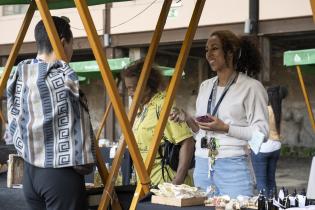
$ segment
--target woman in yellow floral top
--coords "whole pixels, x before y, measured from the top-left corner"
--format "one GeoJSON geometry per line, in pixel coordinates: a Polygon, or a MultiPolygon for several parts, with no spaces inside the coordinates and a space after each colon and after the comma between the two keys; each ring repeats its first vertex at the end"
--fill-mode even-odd
{"type": "MultiPolygon", "coordinates": [[[[164,103],[165,93],[162,89],[162,76],[158,69],[153,66],[144,93],[140,100],[140,107],[137,114],[133,128],[133,131],[143,160],[145,160],[148,153],[154,132],[154,130],[157,124],[160,112],[164,103]]],[[[162,167],[160,155],[157,154],[150,176],[153,185],[157,185],[164,182],[171,182],[174,184],[180,184],[184,183],[192,186],[192,178],[188,175],[188,171],[194,151],[194,145],[195,143],[192,137],[192,133],[186,123],[178,123],[168,120],[164,133],[165,138],[173,144],[180,144],[181,146],[179,157],[179,163],[177,172],[173,171],[169,166],[164,166],[164,179],[162,175],[162,167]]],[[[141,61],[127,69],[123,73],[124,81],[130,97],[133,97],[140,74],[142,68],[143,62],[141,61]]],[[[163,138],[161,143],[163,143],[163,138]]]]}

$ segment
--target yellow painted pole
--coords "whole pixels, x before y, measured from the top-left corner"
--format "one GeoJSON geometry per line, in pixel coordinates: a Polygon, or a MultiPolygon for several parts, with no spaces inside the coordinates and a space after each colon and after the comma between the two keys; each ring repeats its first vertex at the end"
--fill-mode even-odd
{"type": "Polygon", "coordinates": [[[309,99],[308,93],[305,86],[301,70],[300,66],[298,65],[297,67],[296,65],[298,76],[300,83],[304,98],[307,108],[308,113],[312,127],[315,133],[315,122],[313,113],[311,105],[309,99]]]}
{"type": "MultiPolygon", "coordinates": [[[[172,0],[165,0],[161,10],[153,36],[151,42],[148,52],[145,59],[137,86],[132,102],[128,116],[130,121],[130,124],[133,125],[139,106],[140,102],[141,95],[142,95],[148,79],[156,53],[158,46],[166,21],[168,13],[172,3],[172,0]]],[[[126,143],[123,138],[119,141],[119,146],[110,171],[99,206],[98,210],[105,210],[109,203],[110,199],[110,195],[113,190],[114,185],[116,180],[123,155],[126,147],[126,143]]]]}
{"type": "Polygon", "coordinates": [[[100,71],[106,88],[112,103],[116,115],[124,136],[126,140],[129,147],[130,154],[134,162],[135,167],[139,175],[140,181],[142,183],[145,192],[149,192],[150,179],[143,162],[134,136],[132,132],[131,126],[128,119],[126,114],[114,80],[110,70],[110,68],[96,31],[92,18],[85,0],[74,0],[83,24],[87,33],[88,40],[95,56],[97,62],[100,68],[100,71]]]}
{"type": "Polygon", "coordinates": [[[65,62],[69,62],[67,59],[65,52],[61,43],[61,41],[58,34],[55,26],[50,12],[46,0],[35,0],[37,7],[39,11],[45,27],[49,38],[53,49],[58,59],[61,59],[65,61],[65,62]]]}
{"type": "MultiPolygon", "coordinates": [[[[103,117],[99,128],[96,136],[97,143],[99,139],[103,128],[106,122],[106,120],[108,116],[111,106],[112,108],[112,104],[110,101],[107,106],[103,117]]],[[[120,81],[120,79],[117,79],[117,86],[119,85],[120,81]]]]}
{"type": "MultiPolygon", "coordinates": [[[[181,50],[175,67],[175,71],[170,83],[165,99],[159,120],[155,130],[147,157],[145,163],[148,173],[150,173],[153,165],[160,142],[165,128],[170,111],[172,105],[174,101],[175,93],[181,77],[184,67],[186,63],[189,52],[195,33],[197,29],[201,14],[206,0],[197,0],[194,10],[181,50]]],[[[130,207],[131,210],[136,209],[137,204],[139,200],[144,194],[141,188],[141,185],[137,185],[136,191],[130,207]]]]}
{"type": "Polygon", "coordinates": [[[310,0],[311,7],[312,11],[313,18],[313,22],[315,22],[315,0],[310,0]]]}
{"type": "Polygon", "coordinates": [[[110,110],[112,105],[112,104],[110,101],[109,104],[107,106],[103,117],[98,131],[96,137],[97,143],[99,139],[100,138],[101,132],[104,126],[110,110]]]}
{"type": "Polygon", "coordinates": [[[0,116],[1,120],[4,125],[7,123],[5,119],[4,118],[2,111],[0,109],[0,116]]]}
{"type": "Polygon", "coordinates": [[[33,17],[36,7],[35,3],[31,2],[24,19],[22,23],[21,27],[16,40],[11,51],[5,66],[4,71],[0,79],[0,95],[2,95],[4,90],[11,71],[13,67],[19,51],[20,49],[31,21],[33,17]]]}

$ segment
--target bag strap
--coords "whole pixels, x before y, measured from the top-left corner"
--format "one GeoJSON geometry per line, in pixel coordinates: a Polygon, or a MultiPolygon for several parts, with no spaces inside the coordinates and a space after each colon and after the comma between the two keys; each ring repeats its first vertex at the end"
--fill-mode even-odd
{"type": "MultiPolygon", "coordinates": [[[[168,169],[166,165],[165,156],[165,144],[160,144],[158,150],[161,160],[162,176],[163,179],[165,183],[166,180],[165,179],[164,170],[166,170],[169,180],[170,179],[171,181],[171,177],[169,173],[168,169]],[[164,148],[164,155],[163,152],[163,146],[164,148]]],[[[160,113],[158,110],[158,108],[156,105],[156,115],[157,119],[159,119],[160,113]]],[[[163,132],[162,140],[163,138],[164,142],[167,141],[171,143],[165,136],[163,132]]]]}

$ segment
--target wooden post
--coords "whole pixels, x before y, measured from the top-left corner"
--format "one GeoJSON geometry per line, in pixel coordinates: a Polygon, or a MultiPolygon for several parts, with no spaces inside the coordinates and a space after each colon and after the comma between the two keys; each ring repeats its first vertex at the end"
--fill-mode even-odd
{"type": "Polygon", "coordinates": [[[107,61],[106,56],[103,50],[99,39],[90,13],[88,9],[87,2],[84,0],[74,0],[80,16],[86,31],[89,42],[95,56],[97,62],[100,68],[100,71],[106,88],[110,97],[116,115],[124,136],[126,140],[129,147],[130,154],[134,162],[135,167],[137,171],[145,192],[149,192],[150,179],[143,162],[134,136],[132,132],[131,126],[128,119],[126,114],[120,97],[115,83],[112,75],[110,69],[109,65],[107,61]]]}
{"type": "Polygon", "coordinates": [[[18,35],[16,40],[11,51],[8,59],[5,66],[4,71],[0,79],[0,95],[2,95],[4,90],[11,71],[13,67],[19,51],[20,49],[31,21],[33,17],[35,10],[36,6],[34,1],[32,1],[29,7],[24,19],[18,35]]]}
{"type": "MultiPolygon", "coordinates": [[[[193,13],[180,53],[175,67],[175,71],[170,83],[165,99],[163,107],[161,111],[160,117],[154,133],[150,147],[145,163],[148,173],[151,173],[152,168],[160,142],[165,128],[170,111],[172,105],[174,100],[176,89],[179,83],[189,52],[195,33],[197,29],[199,20],[206,0],[197,0],[193,13]]],[[[136,209],[137,204],[139,200],[144,194],[145,192],[142,191],[142,187],[138,184],[134,197],[131,204],[130,209],[132,210],[136,209]]]]}
{"type": "MultiPolygon", "coordinates": [[[[140,101],[140,96],[142,95],[148,79],[151,69],[156,53],[157,49],[167,17],[172,1],[173,0],[165,0],[163,5],[161,11],[152,39],[147,55],[145,59],[144,63],[134,96],[130,109],[128,116],[131,126],[134,122],[139,105],[140,101]]],[[[113,161],[112,167],[104,189],[104,190],[99,206],[98,210],[105,210],[109,203],[110,199],[110,195],[113,189],[113,186],[117,177],[122,158],[126,147],[126,143],[123,138],[122,140],[120,140],[116,155],[113,161]]]]}
{"type": "Polygon", "coordinates": [[[315,0],[310,0],[311,7],[313,16],[313,22],[315,22],[315,0]]]}
{"type": "Polygon", "coordinates": [[[107,106],[103,117],[96,136],[97,143],[99,139],[103,128],[105,124],[107,117],[111,108],[112,104],[110,101],[107,106]]]}
{"type": "Polygon", "coordinates": [[[298,76],[300,83],[304,98],[307,108],[308,113],[313,130],[315,133],[315,122],[313,113],[311,105],[309,99],[308,93],[306,88],[304,82],[301,70],[299,64],[297,67],[296,65],[298,76]]]}

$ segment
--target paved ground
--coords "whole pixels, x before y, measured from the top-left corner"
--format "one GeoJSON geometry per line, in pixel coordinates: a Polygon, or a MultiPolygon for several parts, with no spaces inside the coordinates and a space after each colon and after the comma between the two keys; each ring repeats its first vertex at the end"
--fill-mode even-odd
{"type": "Polygon", "coordinates": [[[290,192],[296,188],[298,192],[302,190],[303,188],[307,189],[307,187],[309,176],[312,158],[298,158],[300,159],[292,158],[280,158],[279,162],[278,163],[276,174],[276,178],[277,186],[280,187],[284,186],[284,187],[288,188],[290,192]]]}

